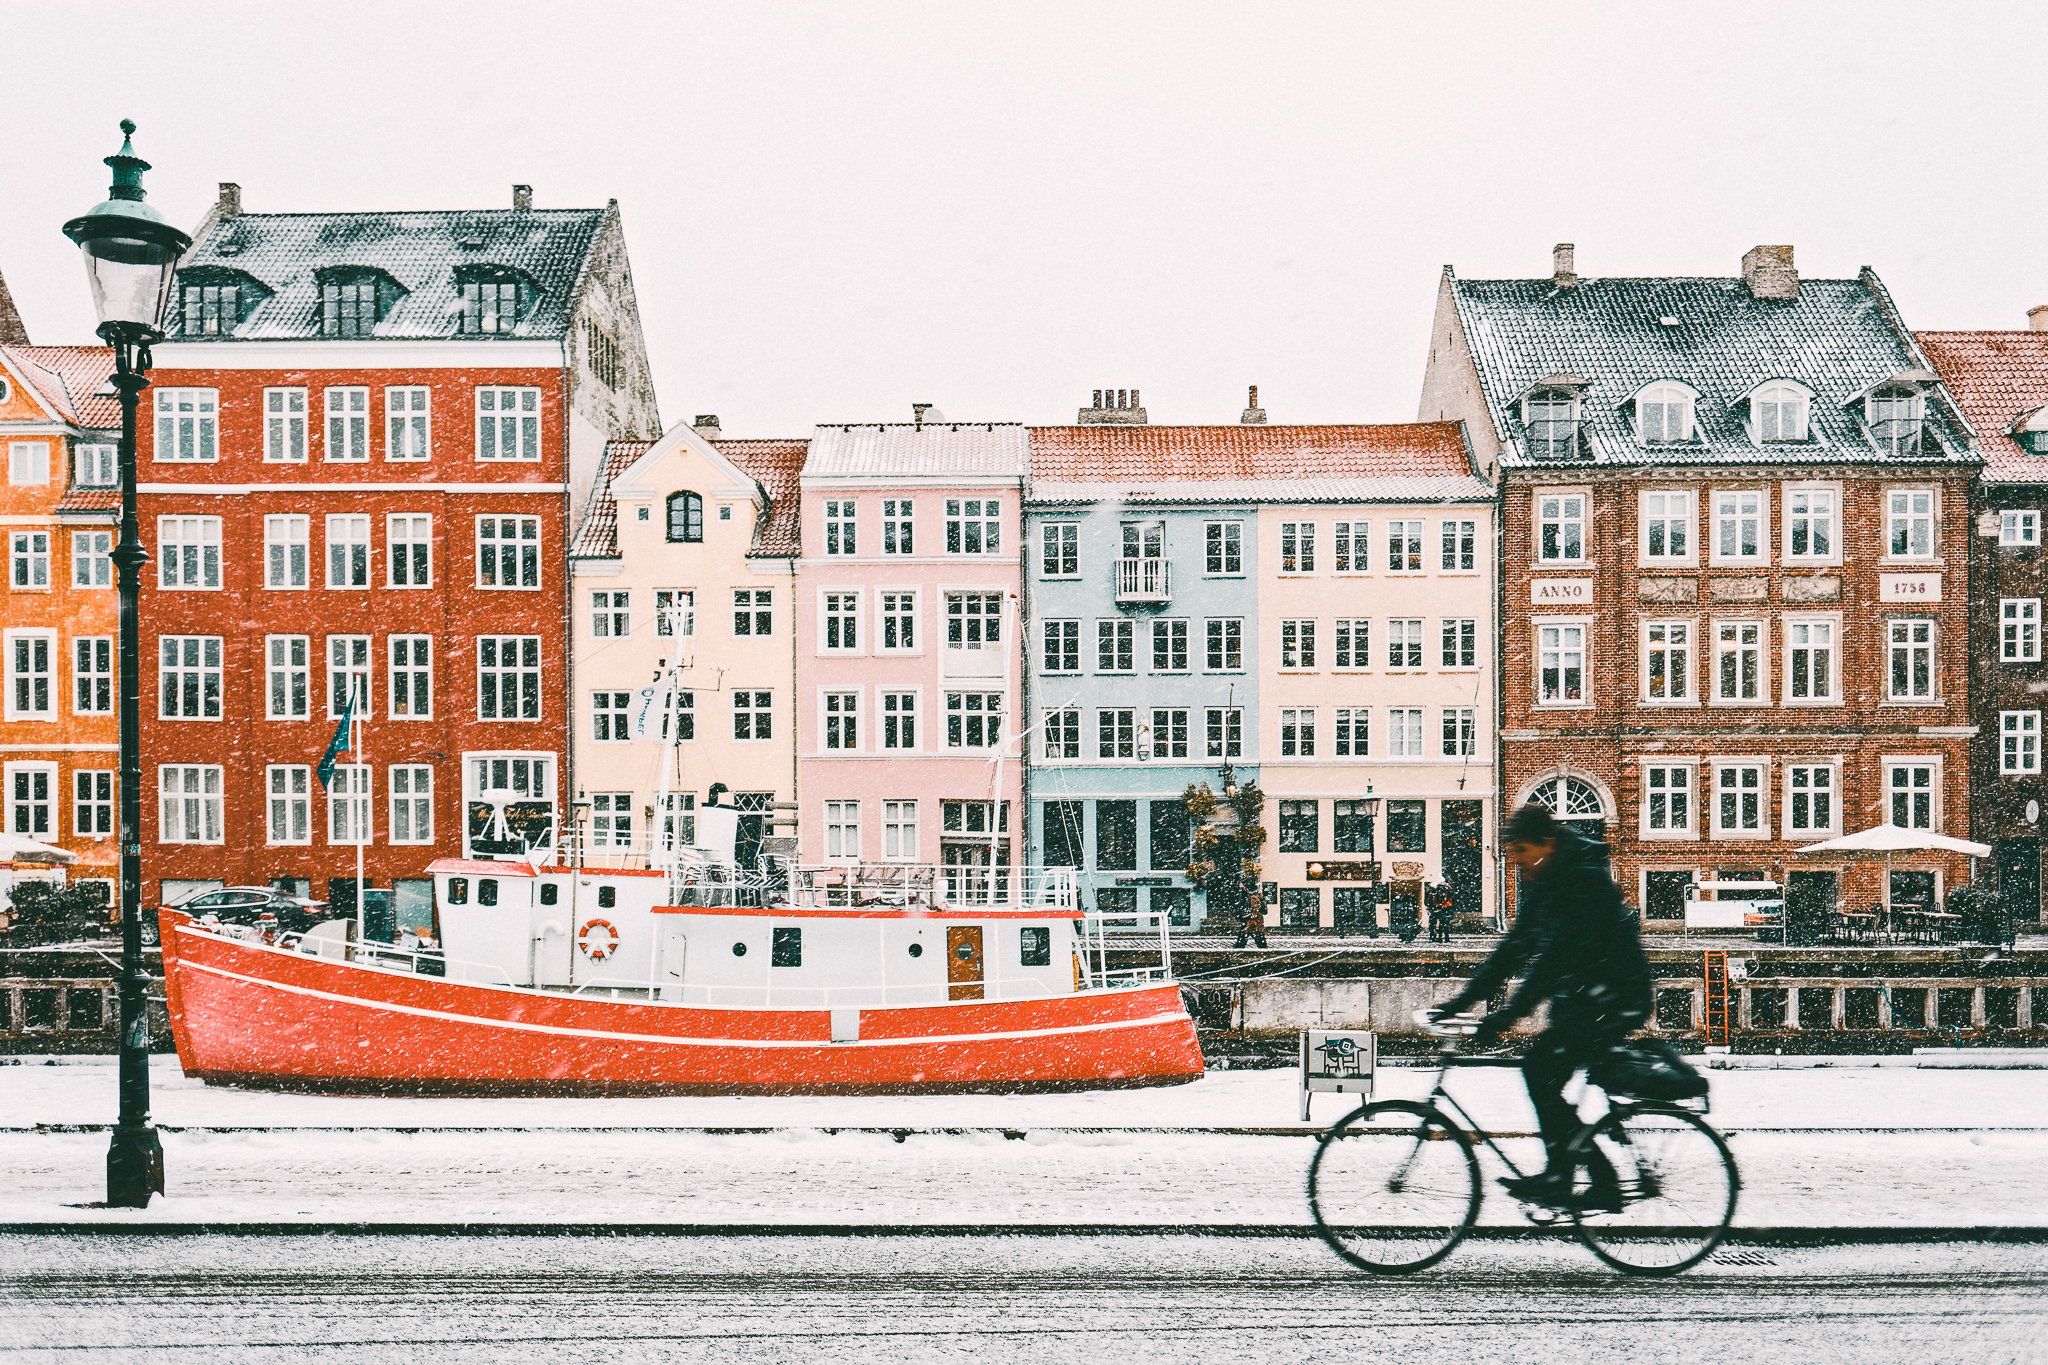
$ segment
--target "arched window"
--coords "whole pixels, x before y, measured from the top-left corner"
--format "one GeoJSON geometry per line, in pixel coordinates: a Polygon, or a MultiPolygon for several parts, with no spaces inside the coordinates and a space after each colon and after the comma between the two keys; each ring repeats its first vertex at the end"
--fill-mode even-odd
{"type": "Polygon", "coordinates": [[[1571,775],[1544,779],[1530,794],[1530,802],[1549,807],[1561,822],[1597,837],[1604,833],[1604,807],[1598,791],[1588,782],[1571,775]]]}
{"type": "Polygon", "coordinates": [[[1809,439],[1810,395],[1801,385],[1778,380],[1762,386],[1749,398],[1754,438],[1760,443],[1803,442],[1809,439]]]}
{"type": "Polygon", "coordinates": [[[667,502],[667,539],[672,542],[700,543],[703,538],[703,509],[701,497],[697,493],[684,491],[671,494],[667,502]]]}
{"type": "Polygon", "coordinates": [[[1639,441],[1647,445],[1689,444],[1694,438],[1695,394],[1681,383],[1659,382],[1648,386],[1638,394],[1635,403],[1639,441]]]}

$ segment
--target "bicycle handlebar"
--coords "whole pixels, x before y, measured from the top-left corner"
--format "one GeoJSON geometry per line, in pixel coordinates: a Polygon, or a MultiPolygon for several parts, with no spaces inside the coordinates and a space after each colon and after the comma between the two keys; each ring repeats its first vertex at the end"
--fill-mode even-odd
{"type": "Polygon", "coordinates": [[[1480,1016],[1470,1013],[1451,1015],[1443,1015],[1432,1009],[1414,1011],[1413,1018],[1415,1023],[1432,1036],[1448,1040],[1468,1037],[1477,1033],[1480,1023],[1480,1016]]]}

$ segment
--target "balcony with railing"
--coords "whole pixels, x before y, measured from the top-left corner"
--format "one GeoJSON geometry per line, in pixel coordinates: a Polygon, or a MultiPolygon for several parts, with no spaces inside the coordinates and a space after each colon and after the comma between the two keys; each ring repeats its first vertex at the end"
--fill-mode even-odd
{"type": "Polygon", "coordinates": [[[1164,604],[1171,600],[1170,562],[1162,557],[1127,557],[1117,561],[1115,568],[1115,599],[1120,604],[1164,604]]]}

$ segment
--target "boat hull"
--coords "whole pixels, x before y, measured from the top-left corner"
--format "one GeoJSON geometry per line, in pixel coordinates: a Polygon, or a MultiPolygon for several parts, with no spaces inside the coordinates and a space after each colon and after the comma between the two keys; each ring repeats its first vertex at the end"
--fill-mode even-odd
{"type": "Polygon", "coordinates": [[[186,1073],[213,1083],[337,1092],[528,1095],[1009,1093],[1177,1084],[1198,1079],[1204,1069],[1193,1025],[1171,984],[1032,999],[857,1010],[735,1009],[604,999],[449,981],[294,953],[197,930],[188,917],[166,910],[161,917],[167,997],[176,1047],[186,1073]]]}

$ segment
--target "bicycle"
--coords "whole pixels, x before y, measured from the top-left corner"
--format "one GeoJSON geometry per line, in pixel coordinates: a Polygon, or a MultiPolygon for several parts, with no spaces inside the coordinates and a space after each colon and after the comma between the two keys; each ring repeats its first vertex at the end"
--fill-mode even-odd
{"type": "MultiPolygon", "coordinates": [[[[1447,1077],[1454,1068],[1520,1066],[1516,1058],[1460,1054],[1460,1041],[1478,1031],[1476,1016],[1439,1017],[1424,1011],[1414,1017],[1443,1042],[1435,1084],[1426,1099],[1369,1102],[1324,1132],[1308,1170],[1308,1195],[1318,1234],[1342,1259],[1363,1270],[1383,1274],[1415,1273],[1440,1263],[1463,1241],[1476,1223],[1484,1194],[1475,1137],[1519,1179],[1527,1175],[1447,1090],[1447,1077]]],[[[1580,1241],[1605,1264],[1628,1275],[1672,1276],[1700,1263],[1721,1244],[1733,1219],[1740,1187],[1739,1171],[1723,1137],[1701,1118],[1706,1100],[1667,1103],[1608,1096],[1608,1111],[1579,1128],[1566,1148],[1573,1161],[1573,1200],[1581,1201],[1589,1184],[1585,1163],[1596,1155],[1611,1164],[1621,1183],[1619,1210],[1522,1204],[1525,1215],[1540,1227],[1568,1221],[1580,1241]]]]}

